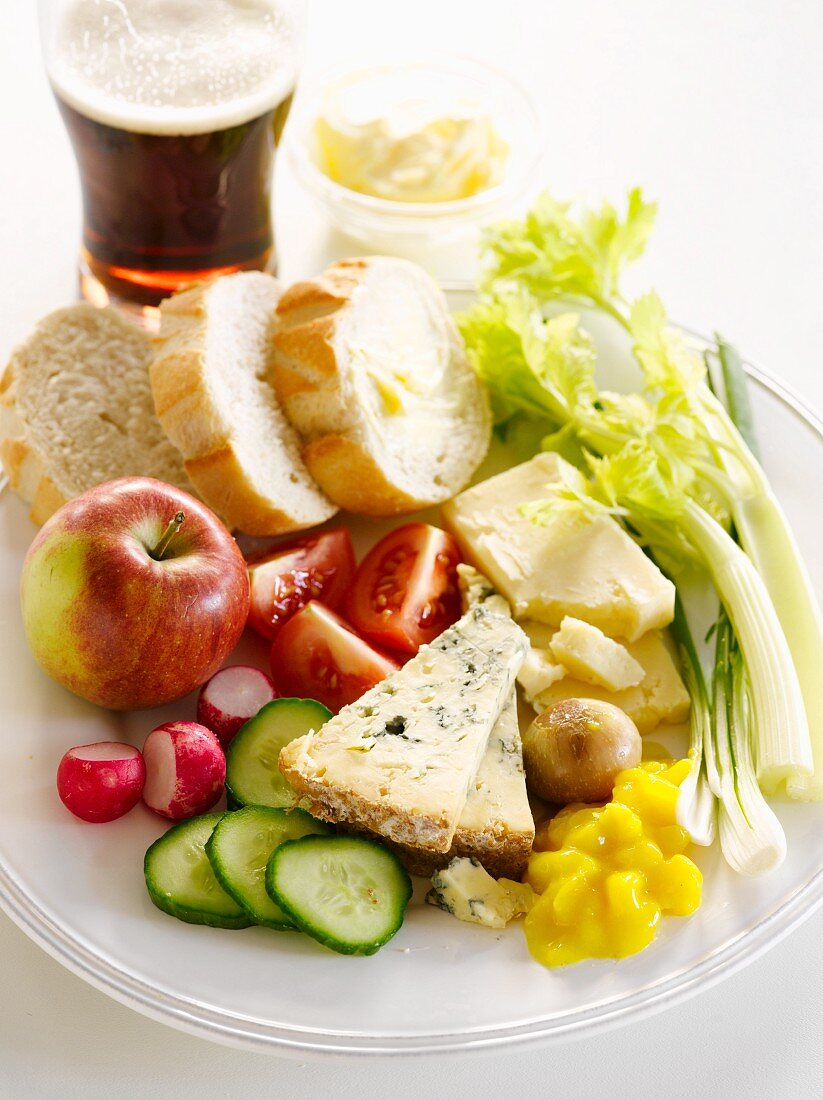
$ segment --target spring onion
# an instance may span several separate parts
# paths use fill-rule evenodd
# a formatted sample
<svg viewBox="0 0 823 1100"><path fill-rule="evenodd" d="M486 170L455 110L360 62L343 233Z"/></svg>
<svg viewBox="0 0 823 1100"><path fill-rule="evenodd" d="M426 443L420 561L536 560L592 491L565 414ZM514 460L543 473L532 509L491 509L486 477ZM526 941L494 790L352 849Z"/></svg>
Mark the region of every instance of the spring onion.
<svg viewBox="0 0 823 1100"><path fill-rule="evenodd" d="M743 653L751 684L754 735L757 748L758 779L763 789L772 793L782 780L798 774L811 773L812 759L803 699L789 648L764 582L752 561L725 531L695 502L689 500L681 521L689 538L701 551L721 600L732 623Z"/></svg>
<svg viewBox="0 0 823 1100"><path fill-rule="evenodd" d="M712 730L712 712L703 671L681 599L676 594L672 631L678 646L684 682L691 700L689 757L691 766L689 773L681 784L677 807L678 823L687 829L694 843L707 847L713 842L716 832L716 813L715 796L719 790L719 784L710 781L708 773L709 762L715 759L711 744Z"/></svg>
<svg viewBox="0 0 823 1100"><path fill-rule="evenodd" d="M716 631L716 650L712 689L712 735L708 742L707 767L709 782L718 798L718 811L721 848L729 865L740 873L750 875L766 873L780 864L786 855L785 835L778 820L765 801L756 782L747 731L750 681L728 617L721 614Z"/></svg>
<svg viewBox="0 0 823 1100"><path fill-rule="evenodd" d="M764 472L733 425L724 423L718 416L724 446L719 452L720 460L727 473L734 462L739 464L746 476L734 478L740 493L729 503L740 542L763 578L783 629L797 674L811 733L812 768L792 766L790 759L782 755L778 743L759 744L757 755L758 776L766 789L782 773L786 779L787 793L794 799L815 800L823 798L823 662L823 617L808 573L785 515L770 487Z"/></svg>

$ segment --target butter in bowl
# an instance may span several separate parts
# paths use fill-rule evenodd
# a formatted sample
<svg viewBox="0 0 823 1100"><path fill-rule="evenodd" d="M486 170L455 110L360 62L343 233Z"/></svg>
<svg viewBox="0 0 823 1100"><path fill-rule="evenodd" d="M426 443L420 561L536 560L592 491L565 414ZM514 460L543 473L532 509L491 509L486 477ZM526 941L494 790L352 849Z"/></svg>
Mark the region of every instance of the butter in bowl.
<svg viewBox="0 0 823 1100"><path fill-rule="evenodd" d="M526 195L544 152L544 133L539 114L525 91L510 77L480 63L458 58L447 57L366 67L333 75L302 94L289 131L290 158L299 180L316 199L336 228L376 249L393 252L450 243L470 234L481 223L505 213Z"/></svg>

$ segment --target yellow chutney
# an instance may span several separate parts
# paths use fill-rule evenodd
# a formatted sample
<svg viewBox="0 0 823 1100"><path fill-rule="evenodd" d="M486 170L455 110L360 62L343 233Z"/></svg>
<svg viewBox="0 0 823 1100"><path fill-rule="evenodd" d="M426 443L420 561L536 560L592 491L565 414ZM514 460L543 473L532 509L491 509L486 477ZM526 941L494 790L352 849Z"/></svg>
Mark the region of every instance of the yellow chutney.
<svg viewBox="0 0 823 1100"><path fill-rule="evenodd" d="M683 854L690 842L689 833L676 822L677 789L689 771L688 760L672 763L646 762L617 775L612 800L603 806L569 805L539 828L524 880L541 896L525 918L525 932L530 953L545 966L559 966L590 958L622 958L644 949L653 940L662 915L688 916L700 906L702 876L697 866Z"/></svg>

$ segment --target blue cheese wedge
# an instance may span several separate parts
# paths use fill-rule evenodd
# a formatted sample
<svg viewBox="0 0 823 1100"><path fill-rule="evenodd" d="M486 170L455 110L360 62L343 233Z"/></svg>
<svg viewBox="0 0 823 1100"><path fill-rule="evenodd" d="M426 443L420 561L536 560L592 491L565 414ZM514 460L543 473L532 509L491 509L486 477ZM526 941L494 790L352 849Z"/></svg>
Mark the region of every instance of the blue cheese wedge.
<svg viewBox="0 0 823 1100"><path fill-rule="evenodd" d="M427 902L445 910L458 919L492 928L504 928L510 920L529 911L537 898L530 886L506 879L495 880L476 859L459 857L452 860L446 868L435 873L432 879L432 888L426 896Z"/></svg>
<svg viewBox="0 0 823 1100"><path fill-rule="evenodd" d="M513 691L490 735L488 745L475 776L469 786L465 805L456 829L451 847L447 853L438 853L408 845L392 845L412 874L429 877L456 856L474 857L495 877L519 878L524 871L533 845L535 827L527 794L515 695Z"/></svg>
<svg viewBox="0 0 823 1100"><path fill-rule="evenodd" d="M525 867L534 840L534 822L527 795L518 717L516 694L514 689L491 733L487 747L474 780L470 785L465 806L458 825L449 855L477 857L492 874L519 877ZM480 604L503 615L510 615L509 605L496 591L486 577L470 566L461 563L457 570L464 610Z"/></svg>
<svg viewBox="0 0 823 1100"><path fill-rule="evenodd" d="M476 858L495 877L519 878L524 871L533 843L535 827L527 795L517 710L516 694L513 689L490 736L476 774L469 785L465 806L459 820L451 847L447 853L437 853L407 845L393 845L411 873L428 877L458 856ZM506 616L510 615L508 604L495 590L489 581L472 567L462 564L457 567L464 612L479 603Z"/></svg>
<svg viewBox="0 0 823 1100"><path fill-rule="evenodd" d="M516 694L512 692L490 736L487 748L469 788L465 806L460 818L449 854L453 856L470 856L477 859L493 874L518 877L523 873L534 839L534 822L527 795L517 710Z"/></svg>
<svg viewBox="0 0 823 1100"><path fill-rule="evenodd" d="M413 659L317 730L288 744L280 753L280 768L298 794L311 800L312 812L323 818L373 832L393 842L437 852L448 852L467 801L468 791L488 745L490 734L511 696L514 680L527 651L527 638L509 616L482 604L475 606L431 644L423 647Z"/></svg>

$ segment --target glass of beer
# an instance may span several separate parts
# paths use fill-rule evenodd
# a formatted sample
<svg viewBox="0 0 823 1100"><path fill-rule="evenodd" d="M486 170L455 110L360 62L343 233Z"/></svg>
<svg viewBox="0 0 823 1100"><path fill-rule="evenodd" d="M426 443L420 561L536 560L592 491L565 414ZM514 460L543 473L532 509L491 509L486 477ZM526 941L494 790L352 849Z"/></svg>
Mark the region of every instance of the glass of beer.
<svg viewBox="0 0 823 1100"><path fill-rule="evenodd" d="M84 210L78 284L83 297L97 305L113 303L149 316L162 299L187 283L234 270L275 270L276 262L272 223L272 180L275 152L289 110L297 75L304 13L302 0L40 0L41 33L48 75L72 143L80 174Z"/></svg>

